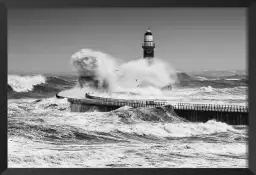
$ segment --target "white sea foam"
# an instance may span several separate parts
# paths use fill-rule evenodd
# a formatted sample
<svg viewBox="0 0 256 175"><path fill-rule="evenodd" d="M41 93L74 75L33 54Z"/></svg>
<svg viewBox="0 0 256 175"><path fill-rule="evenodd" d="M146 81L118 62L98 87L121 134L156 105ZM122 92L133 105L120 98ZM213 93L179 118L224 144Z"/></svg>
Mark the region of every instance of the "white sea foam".
<svg viewBox="0 0 256 175"><path fill-rule="evenodd" d="M62 111L58 109L69 106L66 99L61 100L52 98L35 102L31 99L20 99L8 101L8 113L12 110L12 116L8 118L10 126L14 126L7 132L10 134L8 138L8 163L9 167L71 167L109 167L113 166L118 167L180 167L214 167L218 168L223 167L229 168L234 167L247 167L247 154L246 141L237 142L235 138L242 138L247 137L246 129L239 129L224 123L211 120L205 123L166 123L160 122L138 121L132 124L127 124L122 122L121 118L111 113L102 113L98 112L84 113L71 113L66 110ZM82 140L71 138L66 139L68 144L58 139L48 139L48 136L59 138L65 138L74 135L72 132L79 132L83 135L89 135ZM100 144L90 142L90 136L96 138L103 137L107 139L115 139L115 142L100 142ZM40 130L29 131L30 127L38 127ZM215 139L216 141L209 141L206 139ZM27 127L22 127L21 123L25 124ZM23 135L29 136L29 138L21 136ZM128 109L122 108L120 111ZM212 163L212 159L217 160ZM129 142L121 142L125 140ZM88 140L90 144L86 144Z"/></svg>
<svg viewBox="0 0 256 175"><path fill-rule="evenodd" d="M110 90L115 87L116 76L115 72L116 68L116 63L114 58L107 54L97 51L89 49L82 49L72 55L71 60L71 62L74 68L78 75L78 76L82 76L91 77L95 81L99 81L100 85L102 86L105 81L109 86Z"/></svg>
<svg viewBox="0 0 256 175"><path fill-rule="evenodd" d="M28 76L10 75L8 75L8 83L12 88L14 91L19 92L25 92L32 91L34 86L40 84L42 84L46 82L46 78L44 76L40 75Z"/></svg>
<svg viewBox="0 0 256 175"><path fill-rule="evenodd" d="M139 88L148 87L154 87L159 89L169 84L174 84L177 79L176 78L176 73L174 69L166 62L158 58L154 58L154 60L150 65L147 59L142 59L130 61L120 66L120 70L119 83L121 87L129 89L130 88L134 88L141 87Z"/></svg>
<svg viewBox="0 0 256 175"><path fill-rule="evenodd" d="M83 49L72 55L71 62L77 72L78 76L90 76L93 81L97 80L102 84L105 80L109 86L108 92L129 92L155 96L162 93L160 89L164 86L167 85L173 84L177 81L175 69L162 60L157 58L156 57L150 65L147 59L143 59L133 60L123 64L118 65L116 59L106 54L101 52L88 49ZM84 91L90 90L91 91L96 91L96 89L89 89L85 86L85 90L80 90L82 94L78 96L84 96ZM73 88L73 94L77 97L78 92L77 88ZM70 90L69 95L71 94L72 90Z"/></svg>

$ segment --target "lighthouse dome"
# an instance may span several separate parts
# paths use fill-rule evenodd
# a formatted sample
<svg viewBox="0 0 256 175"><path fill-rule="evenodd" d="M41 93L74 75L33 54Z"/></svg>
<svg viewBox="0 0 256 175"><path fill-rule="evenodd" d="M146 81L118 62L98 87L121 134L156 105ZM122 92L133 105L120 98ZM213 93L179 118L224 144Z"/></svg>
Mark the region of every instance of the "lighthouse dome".
<svg viewBox="0 0 256 175"><path fill-rule="evenodd" d="M145 34L146 35L152 35L151 31L148 29Z"/></svg>

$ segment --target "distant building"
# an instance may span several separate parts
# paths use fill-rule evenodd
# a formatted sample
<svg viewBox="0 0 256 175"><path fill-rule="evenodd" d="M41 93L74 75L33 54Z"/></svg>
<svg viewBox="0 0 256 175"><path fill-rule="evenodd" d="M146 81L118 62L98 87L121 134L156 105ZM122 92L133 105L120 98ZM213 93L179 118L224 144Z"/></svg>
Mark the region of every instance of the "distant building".
<svg viewBox="0 0 256 175"><path fill-rule="evenodd" d="M154 58L154 52L155 44L153 40L153 36L150 30L148 29L144 35L144 41L142 45L143 51L143 58L149 59L150 60Z"/></svg>

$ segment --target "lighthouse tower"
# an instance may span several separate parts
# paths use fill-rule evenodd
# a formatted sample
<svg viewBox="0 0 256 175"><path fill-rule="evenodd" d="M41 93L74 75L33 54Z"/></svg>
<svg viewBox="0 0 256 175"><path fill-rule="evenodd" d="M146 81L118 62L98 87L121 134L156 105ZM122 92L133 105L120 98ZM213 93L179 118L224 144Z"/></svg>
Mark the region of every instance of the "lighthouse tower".
<svg viewBox="0 0 256 175"><path fill-rule="evenodd" d="M154 56L154 52L155 44L153 40L153 36L149 28L144 35L144 41L142 45L143 51L143 58L151 60L151 58L152 60Z"/></svg>

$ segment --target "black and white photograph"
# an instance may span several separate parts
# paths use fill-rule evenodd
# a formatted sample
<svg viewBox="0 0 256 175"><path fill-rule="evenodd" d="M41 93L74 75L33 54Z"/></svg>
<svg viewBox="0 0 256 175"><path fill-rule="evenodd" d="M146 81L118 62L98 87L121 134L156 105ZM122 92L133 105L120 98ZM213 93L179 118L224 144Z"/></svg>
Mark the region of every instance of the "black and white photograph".
<svg viewBox="0 0 256 175"><path fill-rule="evenodd" d="M8 168L248 168L248 98L247 43L246 8L191 7L145 8L104 7L94 8L28 8L8 10L8 110Z"/></svg>

